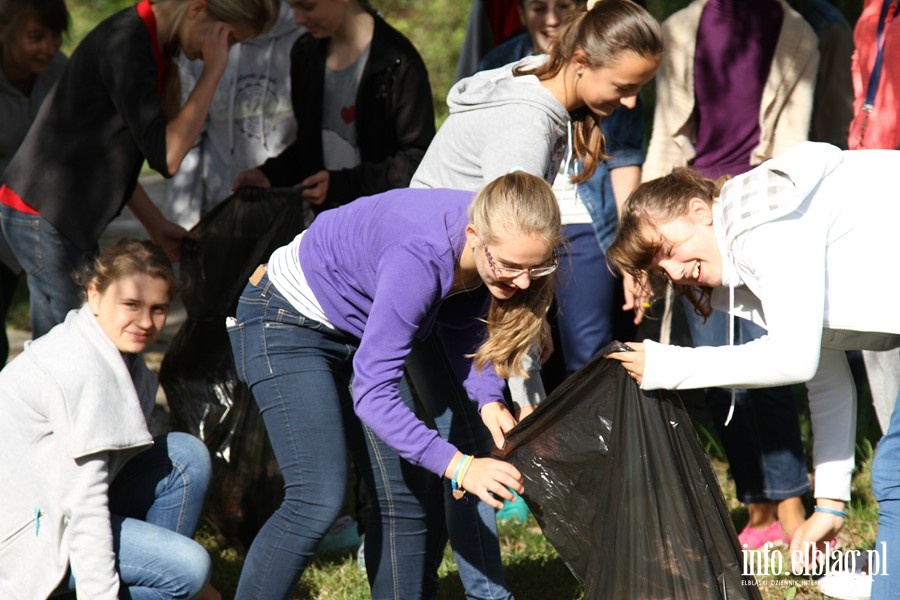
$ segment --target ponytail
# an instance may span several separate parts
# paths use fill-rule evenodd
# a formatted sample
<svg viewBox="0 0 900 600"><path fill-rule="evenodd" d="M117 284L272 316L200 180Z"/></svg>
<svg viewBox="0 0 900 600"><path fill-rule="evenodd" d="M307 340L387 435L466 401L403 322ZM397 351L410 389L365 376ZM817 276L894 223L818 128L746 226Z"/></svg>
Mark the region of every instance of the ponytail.
<svg viewBox="0 0 900 600"><path fill-rule="evenodd" d="M555 76L574 60L577 50L583 52L590 68L610 67L616 64L622 54L628 52L643 58L655 59L661 55L663 50L663 37L660 25L648 11L630 0L603 0L594 4L590 9L579 8L573 12L562 26L550 48L548 61L532 69L517 68L516 75L532 74L544 81ZM601 118L585 106L572 113L573 126L573 151L584 167L583 171L572 179L581 184L592 176L598 164L609 158L605 153L606 144L601 128Z"/></svg>

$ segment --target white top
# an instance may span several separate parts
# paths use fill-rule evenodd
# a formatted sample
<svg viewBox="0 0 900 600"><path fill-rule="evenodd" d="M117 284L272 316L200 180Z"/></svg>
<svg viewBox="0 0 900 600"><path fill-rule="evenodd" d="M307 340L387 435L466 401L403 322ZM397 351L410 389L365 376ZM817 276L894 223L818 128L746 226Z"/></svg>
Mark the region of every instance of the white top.
<svg viewBox="0 0 900 600"><path fill-rule="evenodd" d="M900 216L895 177L900 171L900 151L882 150L841 151L832 145L807 142L751 171L728 182L722 192L714 224L722 252L724 285L735 287L734 312L767 328L767 336L740 346L683 348L646 341L646 364L642 389L683 389L724 386L766 387L807 382L814 439L813 463L816 470L816 496L849 500L855 437L855 387L844 350L859 349L883 350L900 347L900 313L894 304L900 296L900 278L894 277L892 265L897 255L896 230ZM728 309L728 286L715 291L712 301L717 308Z"/></svg>

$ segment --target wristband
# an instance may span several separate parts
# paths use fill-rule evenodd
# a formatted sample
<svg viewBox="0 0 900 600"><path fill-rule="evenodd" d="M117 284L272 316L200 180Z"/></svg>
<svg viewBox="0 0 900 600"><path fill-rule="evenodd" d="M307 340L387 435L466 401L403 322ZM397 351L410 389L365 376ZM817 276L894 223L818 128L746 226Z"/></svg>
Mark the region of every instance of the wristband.
<svg viewBox="0 0 900 600"><path fill-rule="evenodd" d="M466 490L461 487L459 483L461 478L460 475L464 475L468 468L468 464L472 461L473 457L472 455L463 455L463 457L458 464L451 482L452 496L457 500L461 499L466 494Z"/></svg>
<svg viewBox="0 0 900 600"><path fill-rule="evenodd" d="M848 515L845 511L823 507L816 505L813 512L828 514L840 517L846 519Z"/></svg>

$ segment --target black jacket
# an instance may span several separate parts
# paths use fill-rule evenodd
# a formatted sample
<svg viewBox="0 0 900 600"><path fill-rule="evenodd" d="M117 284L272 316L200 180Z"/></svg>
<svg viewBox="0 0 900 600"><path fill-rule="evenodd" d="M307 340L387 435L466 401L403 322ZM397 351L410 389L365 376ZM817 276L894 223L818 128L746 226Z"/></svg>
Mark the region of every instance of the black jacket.
<svg viewBox="0 0 900 600"><path fill-rule="evenodd" d="M409 40L376 15L375 26L368 59L363 72L356 97L357 135L361 164L355 167L331 172L326 202L316 210L322 210L349 202L359 197L378 193L394 188L407 187L435 132L433 102L426 68L419 54ZM295 185L310 175L324 169L322 141L322 106L328 40L318 40L306 33L296 41L291 52L291 91L293 111L298 123L297 137L294 143L279 155L268 160L261 168L274 187Z"/></svg>

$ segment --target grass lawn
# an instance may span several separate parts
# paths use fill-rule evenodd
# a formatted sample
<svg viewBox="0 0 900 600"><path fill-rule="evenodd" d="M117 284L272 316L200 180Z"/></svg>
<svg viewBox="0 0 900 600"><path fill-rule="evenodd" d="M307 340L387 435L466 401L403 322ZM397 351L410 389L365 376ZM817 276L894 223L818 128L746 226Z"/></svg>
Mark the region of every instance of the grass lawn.
<svg viewBox="0 0 900 600"><path fill-rule="evenodd" d="M541 532L532 516L525 523L507 522L500 525L501 542L508 584L518 600L573 600L582 598L582 591L578 583ZM356 600L370 597L365 574L359 569L354 552L345 554L321 553L304 575L291 599ZM876 507L869 488L869 460L865 460L854 484L854 499L846 525L839 537L843 550L872 548L875 540ZM207 525L199 535L200 542L209 550L214 562L213 582L226 599L233 597L243 560L243 553L227 544ZM773 576L759 579L762 596L765 600L824 598L812 580ZM463 590L456 569L454 560L448 547L440 571L441 600L464 599ZM741 528L746 522L746 509L735 500L733 483L727 479L725 464L714 459L714 466L720 475L727 502L735 522ZM783 551L783 560L787 562L787 553Z"/></svg>

